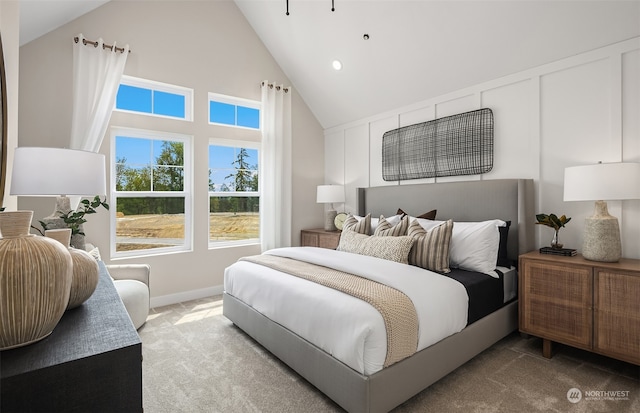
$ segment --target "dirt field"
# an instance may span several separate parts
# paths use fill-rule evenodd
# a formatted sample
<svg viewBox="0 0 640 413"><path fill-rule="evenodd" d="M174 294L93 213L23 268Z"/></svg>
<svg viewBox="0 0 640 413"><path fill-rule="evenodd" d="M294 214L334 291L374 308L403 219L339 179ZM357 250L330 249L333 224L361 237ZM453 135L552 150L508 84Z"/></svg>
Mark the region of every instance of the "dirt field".
<svg viewBox="0 0 640 413"><path fill-rule="evenodd" d="M122 251L165 247L175 245L164 240L184 238L184 215L180 214L172 215L150 215L118 216L116 227L116 237L121 238L131 238L131 242L118 242L116 249ZM226 213L210 214L210 240L215 241L228 241L259 237L259 213L244 213L240 214ZM153 242L146 243L143 239L148 239Z"/></svg>

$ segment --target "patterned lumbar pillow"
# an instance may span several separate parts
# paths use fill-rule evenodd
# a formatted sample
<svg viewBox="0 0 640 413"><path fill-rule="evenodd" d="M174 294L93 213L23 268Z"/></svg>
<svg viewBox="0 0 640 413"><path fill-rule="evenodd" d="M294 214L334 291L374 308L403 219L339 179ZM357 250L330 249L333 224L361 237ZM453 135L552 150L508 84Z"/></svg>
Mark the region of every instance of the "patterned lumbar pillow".
<svg viewBox="0 0 640 413"><path fill-rule="evenodd" d="M421 267L430 270L442 273L446 273L450 272L449 263L449 252L453 226L453 221L449 220L428 231L423 228L417 220L413 220L409 226L407 234L414 239L414 244L409 255L409 264Z"/></svg>
<svg viewBox="0 0 640 413"><path fill-rule="evenodd" d="M407 214L402 218L398 224L392 226L385 217L381 215L377 226L374 232L374 236L402 236L407 235L407 231L409 224L409 218Z"/></svg>
<svg viewBox="0 0 640 413"><path fill-rule="evenodd" d="M348 231L353 231L357 233L369 235L371 228L371 217L368 213L363 219L359 220L351 214L349 214L345 221L343 225L343 232Z"/></svg>
<svg viewBox="0 0 640 413"><path fill-rule="evenodd" d="M406 264L408 263L408 256L413 244L413 239L408 236L386 237L380 237L370 236L352 231L343 231L341 235L339 244L337 250L363 255L366 255Z"/></svg>

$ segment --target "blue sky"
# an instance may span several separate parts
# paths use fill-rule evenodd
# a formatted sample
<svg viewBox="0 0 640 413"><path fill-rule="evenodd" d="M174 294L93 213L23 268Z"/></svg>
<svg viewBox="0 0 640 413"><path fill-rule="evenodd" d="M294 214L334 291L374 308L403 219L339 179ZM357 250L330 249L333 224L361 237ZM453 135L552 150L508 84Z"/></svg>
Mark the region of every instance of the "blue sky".
<svg viewBox="0 0 640 413"><path fill-rule="evenodd" d="M185 119L186 113L186 96L180 94L165 92L149 88L120 84L116 99L116 109ZM209 122L257 129L260 129L260 110L256 108L211 100L209 100Z"/></svg>

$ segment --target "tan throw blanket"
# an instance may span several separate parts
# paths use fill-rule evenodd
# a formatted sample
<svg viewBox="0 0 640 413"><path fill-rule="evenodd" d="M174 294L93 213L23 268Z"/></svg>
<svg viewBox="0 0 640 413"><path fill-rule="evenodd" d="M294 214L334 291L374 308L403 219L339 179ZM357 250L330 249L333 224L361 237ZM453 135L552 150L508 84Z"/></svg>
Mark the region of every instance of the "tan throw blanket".
<svg viewBox="0 0 640 413"><path fill-rule="evenodd" d="M348 294L367 302L379 311L383 318L385 324L387 337L387 352L384 365L385 368L415 353L417 348L418 340L418 322L416 310L411 300L402 292L396 289L374 281L352 274L336 270L331 268L289 258L271 255L258 255L241 258L240 260L252 262L329 287Z"/></svg>

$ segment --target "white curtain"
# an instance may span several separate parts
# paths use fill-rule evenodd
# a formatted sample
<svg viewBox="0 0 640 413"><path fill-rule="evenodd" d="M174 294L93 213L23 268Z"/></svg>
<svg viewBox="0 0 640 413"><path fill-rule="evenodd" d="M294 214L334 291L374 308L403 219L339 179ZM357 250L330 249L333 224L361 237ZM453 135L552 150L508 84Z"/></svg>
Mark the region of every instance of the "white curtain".
<svg viewBox="0 0 640 413"><path fill-rule="evenodd" d="M263 251L274 248L291 246L292 180L291 156L292 152L291 121L291 97L292 91L290 87L285 87L264 81L262 85L262 132L263 136L261 150L260 176L261 190L260 208L261 214L261 235Z"/></svg>
<svg viewBox="0 0 640 413"><path fill-rule="evenodd" d="M70 148L98 152L105 134L111 115L118 89L129 52L129 45L124 46L124 52L116 50L115 43L112 51L108 49L103 49L103 40L99 38L97 46L83 44L84 35L78 34L78 41L73 43L73 58L74 62L73 71L73 111Z"/></svg>

